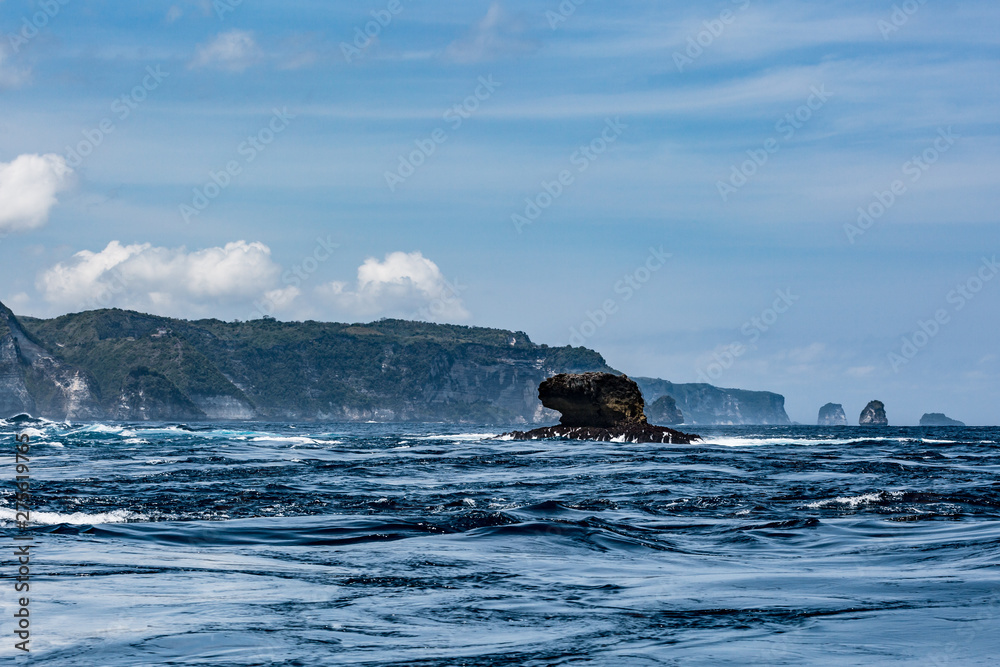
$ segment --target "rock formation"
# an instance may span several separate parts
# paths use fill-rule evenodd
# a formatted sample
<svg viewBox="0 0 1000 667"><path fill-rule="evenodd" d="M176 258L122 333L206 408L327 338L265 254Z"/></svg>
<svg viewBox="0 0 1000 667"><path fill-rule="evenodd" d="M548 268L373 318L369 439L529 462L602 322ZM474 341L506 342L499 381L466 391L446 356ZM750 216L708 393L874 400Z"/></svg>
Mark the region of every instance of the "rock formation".
<svg viewBox="0 0 1000 667"><path fill-rule="evenodd" d="M529 440L554 438L639 443L663 443L688 444L701 438L664 427L649 424L644 413L644 401L637 384L626 376L607 373L584 373L580 374L560 374L543 381L539 386L539 397L544 407L562 412L561 425L536 429L526 432L513 432L500 437Z"/></svg>
<svg viewBox="0 0 1000 667"><path fill-rule="evenodd" d="M673 425L684 424L684 419L683 413L678 408L675 400L672 396L664 395L655 400L646 410L648 419L664 424Z"/></svg>
<svg viewBox="0 0 1000 667"><path fill-rule="evenodd" d="M875 400L869 403L860 415L859 424L863 426L867 425L872 426L888 426L888 420L885 411L885 406L881 401Z"/></svg>
<svg viewBox="0 0 1000 667"><path fill-rule="evenodd" d="M626 424L646 423L643 397L636 383L626 376L607 373L590 372L581 374L558 374L543 381L539 386L538 395L544 407L561 412L560 424L564 426L608 428Z"/></svg>
<svg viewBox="0 0 1000 667"><path fill-rule="evenodd" d="M920 426L946 426L965 427L966 424L960 421L949 418L942 413L927 413L922 416L920 420Z"/></svg>
<svg viewBox="0 0 1000 667"><path fill-rule="evenodd" d="M824 426L844 426L848 425L846 414L841 404L829 403L820 408L817 425Z"/></svg>

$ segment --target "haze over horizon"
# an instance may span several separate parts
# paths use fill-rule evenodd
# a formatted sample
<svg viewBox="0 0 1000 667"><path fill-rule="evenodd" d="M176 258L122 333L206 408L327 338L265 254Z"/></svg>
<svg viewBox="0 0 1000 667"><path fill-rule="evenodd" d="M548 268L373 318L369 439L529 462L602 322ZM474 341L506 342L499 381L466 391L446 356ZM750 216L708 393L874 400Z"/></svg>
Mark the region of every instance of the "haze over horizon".
<svg viewBox="0 0 1000 667"><path fill-rule="evenodd" d="M820 405L841 402L852 424L868 400L883 400L893 425L914 424L924 412L941 412L972 425L998 423L1000 293L997 86L1000 7L984 0L952 2L718 2L705 4L500 1L427 6L402 0L360 3L153 1L137 6L0 0L0 252L0 299L17 314L46 317L93 308L118 307L185 318L364 321L398 317L526 331L535 343L586 345L626 374L779 392L793 421L813 425Z"/></svg>

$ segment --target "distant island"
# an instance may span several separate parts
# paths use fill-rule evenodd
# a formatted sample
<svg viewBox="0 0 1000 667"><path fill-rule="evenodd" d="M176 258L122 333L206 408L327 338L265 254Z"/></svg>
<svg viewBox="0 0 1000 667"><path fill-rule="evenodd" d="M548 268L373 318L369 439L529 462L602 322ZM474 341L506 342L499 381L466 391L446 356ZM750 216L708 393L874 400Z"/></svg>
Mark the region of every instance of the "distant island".
<svg viewBox="0 0 1000 667"><path fill-rule="evenodd" d="M920 420L920 426L949 426L964 427L967 425L960 421L949 418L942 413L925 413Z"/></svg>
<svg viewBox="0 0 1000 667"><path fill-rule="evenodd" d="M536 395L539 383L558 373L606 372L618 374L598 352L582 347L552 347L533 343L524 332L387 319L369 323L282 322L270 319L231 323L212 319L188 321L117 309L89 311L48 319L18 317L0 303L0 416L28 413L52 419L93 419L175 421L221 420L380 421L534 424L557 422L559 413L544 408ZM705 384L674 384L661 379L636 377L648 404L669 395L656 406L690 424L789 424L782 396L773 393L720 388Z"/></svg>

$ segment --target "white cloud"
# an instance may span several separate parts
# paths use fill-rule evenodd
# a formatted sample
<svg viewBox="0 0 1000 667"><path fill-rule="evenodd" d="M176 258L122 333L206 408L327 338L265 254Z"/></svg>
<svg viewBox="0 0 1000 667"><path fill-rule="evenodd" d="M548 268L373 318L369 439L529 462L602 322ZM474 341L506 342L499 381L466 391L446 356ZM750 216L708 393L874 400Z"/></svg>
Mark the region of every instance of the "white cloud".
<svg viewBox="0 0 1000 667"><path fill-rule="evenodd" d="M493 2L489 8L485 17L465 36L449 45L446 54L449 59L461 63L471 63L494 60L499 58L518 55L532 51L536 48L535 44L521 36L525 29L524 23L509 16L503 9L500 2Z"/></svg>
<svg viewBox="0 0 1000 667"><path fill-rule="evenodd" d="M276 284L281 268L272 260L270 249L262 243L241 241L190 252L183 248L173 249L153 246L149 243L124 246L114 240L101 252L80 251L69 262L57 264L39 275L36 285L46 301L58 306L76 309L86 309L116 306L158 314L186 317L201 313L216 314L219 306L237 303L247 303L262 296Z"/></svg>
<svg viewBox="0 0 1000 667"><path fill-rule="evenodd" d="M172 24L183 16L183 11L178 5L174 5L169 8L165 17L166 24Z"/></svg>
<svg viewBox="0 0 1000 667"><path fill-rule="evenodd" d="M218 34L213 40L199 46L195 57L191 63L191 67L213 67L238 72L242 72L261 58L261 52L251 32L237 29Z"/></svg>
<svg viewBox="0 0 1000 667"><path fill-rule="evenodd" d="M66 163L63 157L53 154L40 155L34 154L25 154L19 156L9 163L0 162L0 233L33 229L44 225L48 220L50 211L57 203L57 193L67 188L70 184L73 171Z"/></svg>
<svg viewBox="0 0 1000 667"><path fill-rule="evenodd" d="M463 287L445 279L438 266L419 252L394 252L386 255L383 262L370 257L358 268L356 285L351 286L343 282L331 282L316 289L321 299L352 316L363 317L386 316L432 320L463 320L470 317L459 298Z"/></svg>

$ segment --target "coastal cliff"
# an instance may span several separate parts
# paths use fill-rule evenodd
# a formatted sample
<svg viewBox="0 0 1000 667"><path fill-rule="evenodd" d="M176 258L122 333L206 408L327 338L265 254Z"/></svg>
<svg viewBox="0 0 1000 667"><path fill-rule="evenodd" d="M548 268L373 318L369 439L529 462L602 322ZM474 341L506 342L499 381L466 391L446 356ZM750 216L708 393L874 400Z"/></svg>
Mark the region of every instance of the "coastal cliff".
<svg viewBox="0 0 1000 667"><path fill-rule="evenodd" d="M653 404L662 396L673 397L686 425L709 424L731 425L750 424L773 425L790 425L790 420L784 408L784 396L769 392L719 388L706 384L677 384L659 379L644 377L634 377L648 404Z"/></svg>
<svg viewBox="0 0 1000 667"><path fill-rule="evenodd" d="M257 320L247 322L187 321L115 309L88 311L46 320L16 316L0 304L0 417L23 412L52 419L104 419L174 421L218 420L429 421L520 424L556 423L559 414L543 407L536 394L540 382L559 373L609 372L617 374L596 351L580 347L552 347L536 344L524 333L505 330L393 320L359 324ZM676 406L702 423L788 423L780 395L719 389L708 385L674 385L653 379L653 394L637 377L649 403L666 393L678 398ZM657 382L673 388L699 387L697 401L682 391L657 391Z"/></svg>

